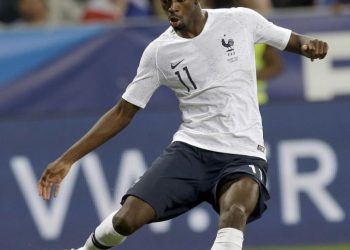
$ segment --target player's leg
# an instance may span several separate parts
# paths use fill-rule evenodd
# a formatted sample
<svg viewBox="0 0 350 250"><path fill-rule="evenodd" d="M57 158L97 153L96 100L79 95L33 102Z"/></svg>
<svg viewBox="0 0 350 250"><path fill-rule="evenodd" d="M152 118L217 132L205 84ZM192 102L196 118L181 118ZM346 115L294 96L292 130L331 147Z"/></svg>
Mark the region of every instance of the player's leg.
<svg viewBox="0 0 350 250"><path fill-rule="evenodd" d="M145 224L155 219L156 214L153 208L145 202L140 199L133 196L128 196L123 205L118 211L111 214L100 224L90 236L83 247L78 250L90 250L109 249L112 247L120 245L126 238L126 236L130 235Z"/></svg>
<svg viewBox="0 0 350 250"><path fill-rule="evenodd" d="M84 247L78 250L86 250L109 249L102 246L108 247L120 244L125 238L146 223L167 220L175 217L187 211L202 201L198 189L202 182L202 164L196 154L196 150L189 146L182 143L172 143L153 163L152 165L138 181L129 189L122 199L123 206L118 212L114 213L104 220L87 241Z"/></svg>
<svg viewBox="0 0 350 250"><path fill-rule="evenodd" d="M249 216L253 211L256 207L259 196L259 184L249 176L245 176L235 181L231 181L223 184L219 191L219 201L220 211L219 224L219 228L231 227L236 228L242 231L244 230L247 220Z"/></svg>
<svg viewBox="0 0 350 250"><path fill-rule="evenodd" d="M223 184L218 191L218 199L220 211L219 222L219 230L215 241L211 250L241 250L243 242L243 231L247 222L248 218L257 206L260 193L258 183L252 177L244 176L236 180L230 181Z"/></svg>

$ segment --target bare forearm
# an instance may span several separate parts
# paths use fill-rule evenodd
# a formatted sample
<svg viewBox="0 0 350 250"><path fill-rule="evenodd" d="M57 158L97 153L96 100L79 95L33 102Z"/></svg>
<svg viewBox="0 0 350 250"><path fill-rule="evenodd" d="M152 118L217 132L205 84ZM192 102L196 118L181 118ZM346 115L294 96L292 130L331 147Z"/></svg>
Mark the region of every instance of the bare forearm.
<svg viewBox="0 0 350 250"><path fill-rule="evenodd" d="M289 43L288 44L285 50L291 52L303 55L302 50L302 45L307 44L312 40L311 38L292 32Z"/></svg>
<svg viewBox="0 0 350 250"><path fill-rule="evenodd" d="M111 109L101 117L89 131L78 141L67 150L60 158L60 160L71 163L75 162L104 143L117 134L127 126L132 119L134 113L129 115L125 115L124 109L125 107L120 103Z"/></svg>

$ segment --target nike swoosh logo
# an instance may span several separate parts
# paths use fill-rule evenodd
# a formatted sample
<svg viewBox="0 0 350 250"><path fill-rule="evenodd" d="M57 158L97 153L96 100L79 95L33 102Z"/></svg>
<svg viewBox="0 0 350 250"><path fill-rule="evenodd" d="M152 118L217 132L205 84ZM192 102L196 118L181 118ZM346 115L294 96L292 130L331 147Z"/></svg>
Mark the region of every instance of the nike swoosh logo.
<svg viewBox="0 0 350 250"><path fill-rule="evenodd" d="M171 63L171 69L175 69L180 63L184 61L184 59L182 59L182 60L175 64Z"/></svg>

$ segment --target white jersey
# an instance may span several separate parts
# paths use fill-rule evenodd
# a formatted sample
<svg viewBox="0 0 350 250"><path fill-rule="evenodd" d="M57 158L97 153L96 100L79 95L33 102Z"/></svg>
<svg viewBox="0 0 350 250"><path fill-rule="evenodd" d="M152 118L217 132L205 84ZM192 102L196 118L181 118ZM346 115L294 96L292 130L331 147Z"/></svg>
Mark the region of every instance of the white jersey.
<svg viewBox="0 0 350 250"><path fill-rule="evenodd" d="M207 10L208 18L202 32L196 37L188 39L178 36L171 27L151 43L144 51L136 76L127 88L122 98L135 105L144 108L155 90L161 85L165 85L174 91L179 101L179 107L182 112L183 122L173 137L173 141L181 141L200 148L218 152L254 156L266 159L263 137L262 122L257 99L257 86L254 45L256 43L266 43L281 50L285 48L289 40L291 31L274 25L259 14L252 10L243 8Z"/></svg>

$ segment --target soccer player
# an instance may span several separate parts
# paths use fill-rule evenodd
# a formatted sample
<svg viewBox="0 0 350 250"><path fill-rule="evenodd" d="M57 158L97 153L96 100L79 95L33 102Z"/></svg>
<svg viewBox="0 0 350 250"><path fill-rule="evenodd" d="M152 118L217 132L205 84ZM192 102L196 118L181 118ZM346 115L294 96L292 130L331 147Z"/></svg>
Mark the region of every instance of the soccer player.
<svg viewBox="0 0 350 250"><path fill-rule="evenodd" d="M38 184L39 194L46 200L50 199L51 190L57 197L62 180L68 173L73 163L117 134L127 126L140 108L144 108L155 90L161 85L166 85L174 91L179 100L179 107L182 113L183 121L170 144L135 185L130 188L121 200L122 207L110 215L95 229L81 250L107 249L120 245L130 235L147 223L171 219L189 210L204 201L209 202L219 215L217 236L210 250L242 250L244 228L247 223L259 218L266 208L265 202L270 198L266 186L266 177L267 165L263 137L262 123L257 100L256 71L254 56L254 43L265 43L278 49L290 51L313 59L322 59L326 56L328 47L327 43L295 33L287 29L274 25L253 10L240 8L209 10L201 8L200 0L161 0L162 6L168 17L171 26L144 50L136 76L127 88L118 104L110 109L84 136L53 162L48 165Z"/></svg>

